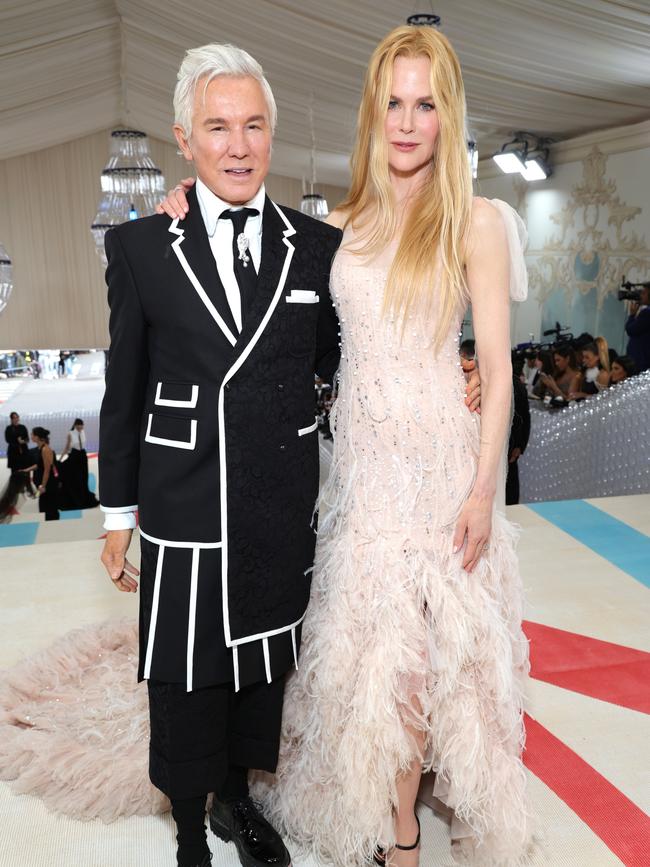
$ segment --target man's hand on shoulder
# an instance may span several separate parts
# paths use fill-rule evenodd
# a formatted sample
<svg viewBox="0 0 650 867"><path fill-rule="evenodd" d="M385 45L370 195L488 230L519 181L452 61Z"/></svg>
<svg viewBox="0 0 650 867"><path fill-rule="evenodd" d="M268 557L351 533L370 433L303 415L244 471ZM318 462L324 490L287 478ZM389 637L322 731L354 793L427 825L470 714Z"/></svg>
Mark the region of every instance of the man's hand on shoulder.
<svg viewBox="0 0 650 867"><path fill-rule="evenodd" d="M108 530L101 557L101 561L105 567L110 577L117 589L123 592L137 592L138 584L135 578L141 573L128 560L126 556L132 537L132 530Z"/></svg>
<svg viewBox="0 0 650 867"><path fill-rule="evenodd" d="M346 218L345 213L337 209L329 213L325 221L327 224L339 229L343 231Z"/></svg>
<svg viewBox="0 0 650 867"><path fill-rule="evenodd" d="M470 412L474 412L481 413L481 379L477 365L467 376L466 395L465 402Z"/></svg>

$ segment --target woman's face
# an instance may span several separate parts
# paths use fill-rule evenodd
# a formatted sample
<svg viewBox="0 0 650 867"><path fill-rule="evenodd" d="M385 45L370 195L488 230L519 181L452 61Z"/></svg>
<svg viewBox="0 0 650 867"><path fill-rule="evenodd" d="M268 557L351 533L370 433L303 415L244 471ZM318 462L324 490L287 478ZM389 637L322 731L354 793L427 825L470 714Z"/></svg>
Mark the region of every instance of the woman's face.
<svg viewBox="0 0 650 867"><path fill-rule="evenodd" d="M587 350L583 350L582 354L583 364L588 368L592 368L598 366L598 356L591 351Z"/></svg>
<svg viewBox="0 0 650 867"><path fill-rule="evenodd" d="M439 120L431 92L430 61L425 57L397 57L394 63L390 99L385 120L385 133L387 142L389 166L392 174L406 177L428 172L431 166L436 140L439 133Z"/></svg>
<svg viewBox="0 0 650 867"><path fill-rule="evenodd" d="M554 363L556 370L563 374L567 370L568 364L568 358L566 358L561 355L556 353L553 357Z"/></svg>
<svg viewBox="0 0 650 867"><path fill-rule="evenodd" d="M627 374L624 368L617 361L613 361L611 368L611 381L614 383L619 383L627 378Z"/></svg>
<svg viewBox="0 0 650 867"><path fill-rule="evenodd" d="M38 445L39 443L40 445L40 439L36 434L32 432L31 435L31 441Z"/></svg>

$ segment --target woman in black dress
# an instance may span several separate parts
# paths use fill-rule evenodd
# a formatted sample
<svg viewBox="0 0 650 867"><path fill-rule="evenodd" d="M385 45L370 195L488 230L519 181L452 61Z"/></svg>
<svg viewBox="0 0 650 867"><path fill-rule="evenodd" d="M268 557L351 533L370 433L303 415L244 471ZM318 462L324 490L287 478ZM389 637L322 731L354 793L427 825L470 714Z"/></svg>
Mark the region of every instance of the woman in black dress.
<svg viewBox="0 0 650 867"><path fill-rule="evenodd" d="M59 482L55 456L49 444L50 431L40 426L32 429L31 438L38 450L35 464L24 469L23 472L34 471L34 481L38 488L39 498L39 512L44 513L46 521L59 520L60 516L58 505L58 498Z"/></svg>
<svg viewBox="0 0 650 867"><path fill-rule="evenodd" d="M67 436L67 441L61 456L60 468L62 487L62 499L60 507L64 509L84 509L97 507L100 503L88 486L89 473L86 447L86 438L83 419L76 418ZM63 461L67 454L67 460Z"/></svg>

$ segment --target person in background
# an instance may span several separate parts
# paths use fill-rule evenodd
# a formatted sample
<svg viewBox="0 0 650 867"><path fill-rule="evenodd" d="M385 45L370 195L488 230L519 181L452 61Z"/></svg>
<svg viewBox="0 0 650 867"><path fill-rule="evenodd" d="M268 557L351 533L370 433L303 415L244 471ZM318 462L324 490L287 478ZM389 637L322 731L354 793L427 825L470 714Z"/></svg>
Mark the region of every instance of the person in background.
<svg viewBox="0 0 650 867"><path fill-rule="evenodd" d="M64 500L61 507L65 509L84 509L97 507L99 503L93 492L89 490L88 483L89 479L88 460L86 449L86 437L83 419L76 418L68 434L65 446L61 456L61 462L68 456L66 461L61 464L61 472Z"/></svg>
<svg viewBox="0 0 650 867"><path fill-rule="evenodd" d="M38 450L36 463L22 470L22 472L34 472L34 481L37 486L39 497L39 512L44 513L46 521L59 520L60 516L58 505L58 493L59 485L58 472L54 453L49 444L50 431L42 427L38 426L32 429L31 438Z"/></svg>
<svg viewBox="0 0 650 867"><path fill-rule="evenodd" d="M606 350L595 341L582 348L582 360L584 371L582 384L578 389L570 391L570 399L583 399L594 396L609 386L609 359ZM607 367L602 364L606 359ZM595 339L604 341L604 337Z"/></svg>
<svg viewBox="0 0 650 867"><path fill-rule="evenodd" d="M576 360L574 351L569 344L558 344L553 349L553 376L542 372L540 379L546 394L550 394L552 398L560 398L566 400L572 399L571 394L580 390L581 376Z"/></svg>
<svg viewBox="0 0 650 867"><path fill-rule="evenodd" d="M606 371L609 376L611 368L611 351L616 355L615 350L610 350L606 339L601 336L597 336L594 341L598 349L598 361L600 369Z"/></svg>
<svg viewBox="0 0 650 867"><path fill-rule="evenodd" d="M619 383L634 375L635 371L635 365L633 359L629 356L618 356L612 363L610 377L610 385L614 385Z"/></svg>
<svg viewBox="0 0 650 867"><path fill-rule="evenodd" d="M529 396L533 394L534 387L539 378L540 371L537 364L538 354L534 349L526 350L525 357L525 363L520 378L525 386Z"/></svg>
<svg viewBox="0 0 650 867"><path fill-rule="evenodd" d="M5 430L5 439L7 443L7 468L13 472L18 471L24 468L26 463L25 459L28 453L28 448L29 436L27 428L20 421L20 415L16 412L11 412L10 417L10 423Z"/></svg>
<svg viewBox="0 0 650 867"><path fill-rule="evenodd" d="M628 318L626 322L625 329L629 338L626 353L635 362L636 372L640 373L650 368L650 283L645 283L640 295L640 301L631 303Z"/></svg>
<svg viewBox="0 0 650 867"><path fill-rule="evenodd" d="M476 369L475 344L475 340L471 339L466 339L460 344L459 351L460 361L463 371L466 375L472 372Z"/></svg>
<svg viewBox="0 0 650 867"><path fill-rule="evenodd" d="M505 493L506 499L506 505L513 505L519 503L519 484L518 461L525 451L530 435L531 421L527 389L518 376L513 376L513 389L514 409L508 448L508 468Z"/></svg>
<svg viewBox="0 0 650 867"><path fill-rule="evenodd" d="M534 378L531 396L536 399L543 399L547 392L542 375L552 377L554 372L553 359L553 353L548 349L542 349L536 354L535 361L535 366L537 374Z"/></svg>

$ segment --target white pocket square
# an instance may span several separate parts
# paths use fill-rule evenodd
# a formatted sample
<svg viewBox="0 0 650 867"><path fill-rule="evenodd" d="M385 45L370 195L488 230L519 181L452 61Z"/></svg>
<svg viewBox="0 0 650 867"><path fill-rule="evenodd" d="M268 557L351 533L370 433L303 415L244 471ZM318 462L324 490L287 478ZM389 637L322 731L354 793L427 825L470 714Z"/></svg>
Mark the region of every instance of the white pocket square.
<svg viewBox="0 0 650 867"><path fill-rule="evenodd" d="M300 290L292 289L290 295L284 297L287 303L318 303L319 297L314 291L308 290Z"/></svg>

